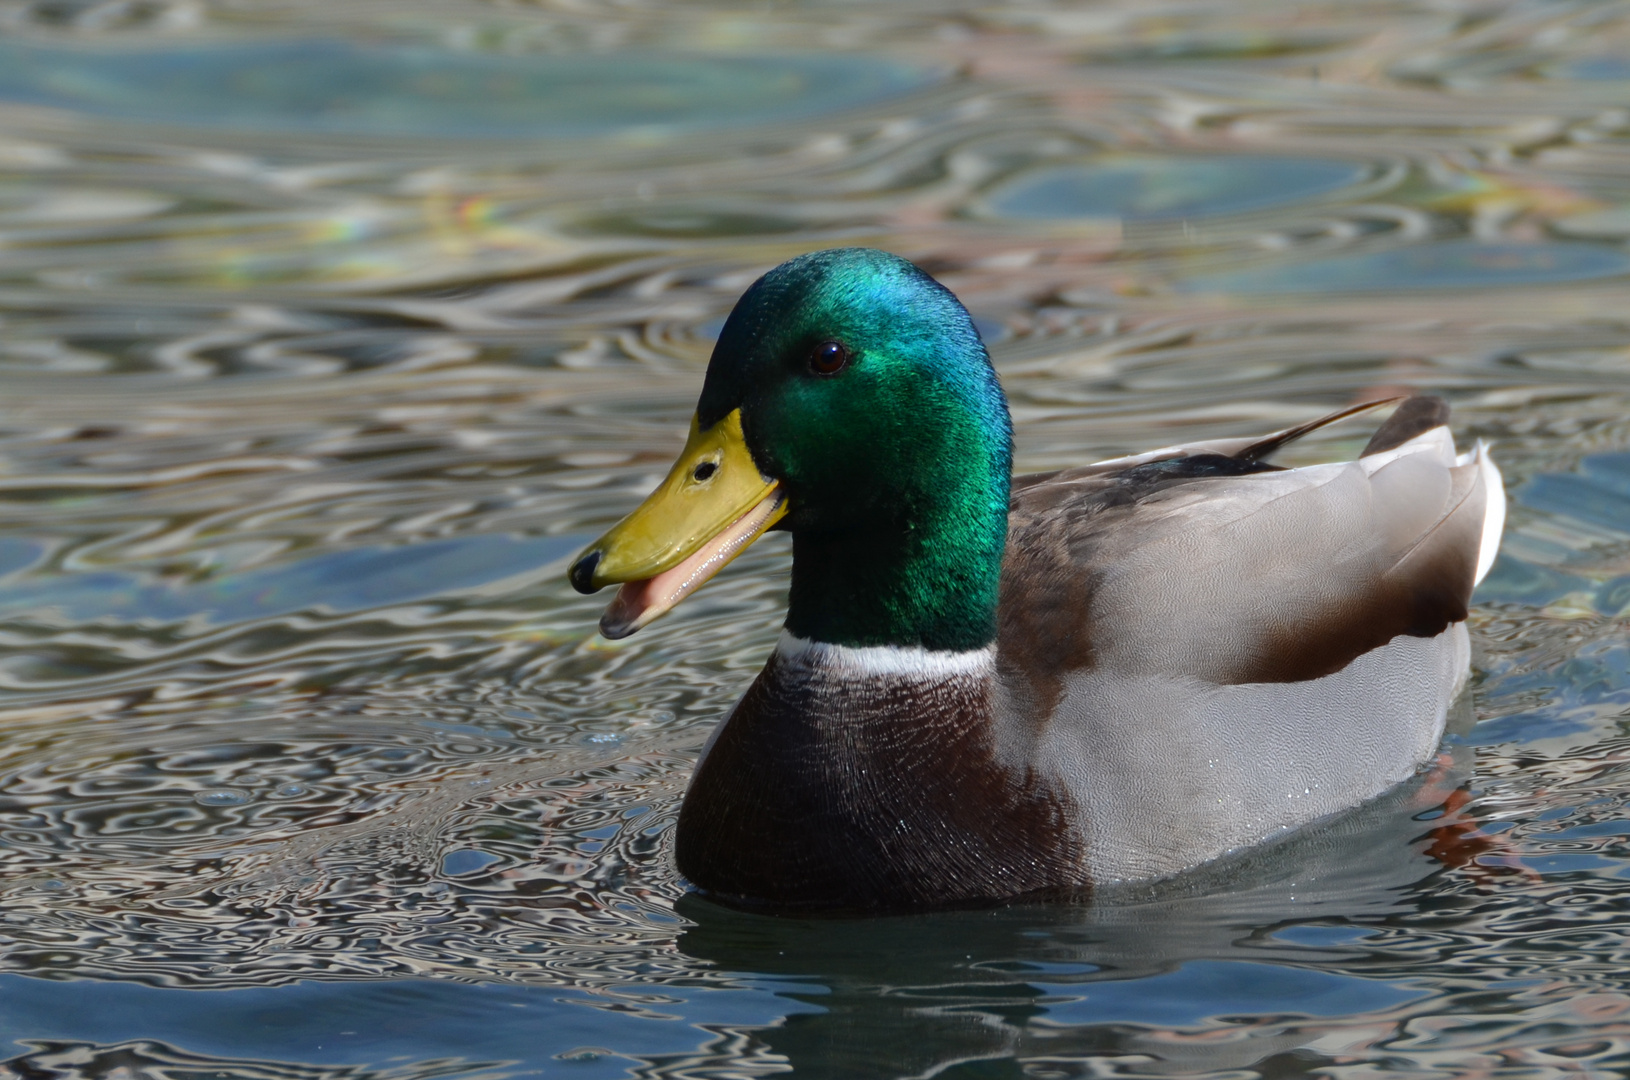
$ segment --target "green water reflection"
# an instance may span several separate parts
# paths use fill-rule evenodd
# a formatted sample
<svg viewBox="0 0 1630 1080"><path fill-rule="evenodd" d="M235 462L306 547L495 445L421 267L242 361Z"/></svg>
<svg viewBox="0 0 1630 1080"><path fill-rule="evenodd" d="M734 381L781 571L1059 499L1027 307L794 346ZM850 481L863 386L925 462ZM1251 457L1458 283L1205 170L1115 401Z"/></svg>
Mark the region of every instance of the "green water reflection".
<svg viewBox="0 0 1630 1080"><path fill-rule="evenodd" d="M926 85L934 78L928 70L861 55L677 56L654 53L520 56L337 40L306 40L90 49L0 42L0 100L78 110L119 119L252 130L369 136L478 137L590 136L634 130L677 133L790 121L887 99Z"/></svg>
<svg viewBox="0 0 1630 1080"><path fill-rule="evenodd" d="M1316 159L1222 156L1207 158L1119 158L1093 164L1047 168L1009 181L988 196L988 205L995 215L1020 218L1104 217L1142 219L1178 218L1242 212L1330 193L1359 182L1370 171L1368 166Z"/></svg>
<svg viewBox="0 0 1630 1080"><path fill-rule="evenodd" d="M1183 281L1182 287L1191 291L1254 294L1325 293L1348 291L1497 288L1580 281L1630 274L1630 255L1616 248L1581 244L1494 244L1471 241L1453 241L1299 262L1295 264L1196 276Z"/></svg>

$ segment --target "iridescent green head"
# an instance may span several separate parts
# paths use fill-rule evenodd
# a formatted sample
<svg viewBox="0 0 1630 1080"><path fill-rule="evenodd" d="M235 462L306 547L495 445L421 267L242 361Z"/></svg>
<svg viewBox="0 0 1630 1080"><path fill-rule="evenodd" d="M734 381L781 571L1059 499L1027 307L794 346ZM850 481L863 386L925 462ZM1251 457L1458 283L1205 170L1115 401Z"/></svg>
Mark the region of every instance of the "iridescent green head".
<svg viewBox="0 0 1630 1080"><path fill-rule="evenodd" d="M665 487L676 500L699 484L728 486L732 494L719 518L729 517L746 543L773 523L794 533L794 561L787 629L804 638L846 645L918 645L937 650L979 648L994 639L997 588L1006 530L1012 436L1006 403L988 355L965 309L949 291L904 259L871 249L839 249L797 257L766 274L743 295L720 333L698 406L691 442ZM578 560L572 578L580 587L625 579L664 562L655 576L685 570L707 547L685 544L628 572L596 571L606 560L617 558L643 508ZM732 454L722 433L735 427L757 476L740 463L728 479Z"/></svg>

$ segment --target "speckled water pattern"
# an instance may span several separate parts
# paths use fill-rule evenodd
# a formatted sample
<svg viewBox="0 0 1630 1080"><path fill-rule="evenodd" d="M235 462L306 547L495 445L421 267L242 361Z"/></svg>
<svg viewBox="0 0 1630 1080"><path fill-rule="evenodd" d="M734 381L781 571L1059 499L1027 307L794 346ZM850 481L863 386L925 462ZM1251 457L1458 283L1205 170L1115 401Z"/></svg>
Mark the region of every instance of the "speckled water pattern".
<svg viewBox="0 0 1630 1080"><path fill-rule="evenodd" d="M0 0L0 1077L496 1080L511 1077L1325 1077L1618 1077L1630 1069L1630 3L1551 0L658 3L653 0ZM1420 388L1452 399L1459 438L1492 440L1513 499L1506 544L1471 616L1478 674L1440 767L1380 803L1174 885L1107 895L1100 902L863 921L780 920L730 913L686 894L669 852L677 804L703 739L773 646L786 594L788 543L771 536L662 622L621 643L592 635L603 597L579 598L562 580L567 558L649 490L681 444L714 334L749 281L793 253L854 243L890 248L927 266L969 304L1013 401L1021 469L1044 469L1189 438L1258 433L1387 389ZM1294 464L1352 455L1369 431L1355 423L1296 447Z"/></svg>

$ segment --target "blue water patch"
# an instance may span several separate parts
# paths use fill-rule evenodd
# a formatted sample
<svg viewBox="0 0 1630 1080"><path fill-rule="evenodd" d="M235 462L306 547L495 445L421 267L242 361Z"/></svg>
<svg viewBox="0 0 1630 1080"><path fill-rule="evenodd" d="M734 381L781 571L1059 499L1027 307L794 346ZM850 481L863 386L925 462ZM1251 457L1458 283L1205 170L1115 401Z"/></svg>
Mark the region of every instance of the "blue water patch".
<svg viewBox="0 0 1630 1080"><path fill-rule="evenodd" d="M1376 931L1365 927L1344 925L1299 924L1282 928L1271 935L1272 939L1294 944L1315 947L1326 947L1347 945L1375 935Z"/></svg>
<svg viewBox="0 0 1630 1080"><path fill-rule="evenodd" d="M1313 1016L1346 1016L1389 1009L1428 996L1429 992L1401 984L1294 967L1235 961L1193 961L1172 972L1133 981L1060 984L1031 983L1048 994L1071 999L1047 1004L1044 1023L1062 1025L1121 1023L1188 1027L1219 1016L1290 1014Z"/></svg>
<svg viewBox="0 0 1630 1080"><path fill-rule="evenodd" d="M1489 573L1474 591L1473 603L1511 603L1542 607L1572 593L1592 590L1595 584L1588 578L1520 560L1502 553L1496 559Z"/></svg>
<svg viewBox="0 0 1630 1080"><path fill-rule="evenodd" d="M1582 873L1596 873L1615 869L1622 870L1630 866L1626 861L1591 852L1563 852L1551 854L1527 854L1522 859L1522 866L1543 875L1552 875Z"/></svg>
<svg viewBox="0 0 1630 1080"><path fill-rule="evenodd" d="M1513 500L1524 507L1607 531L1630 535L1630 453L1613 452L1586 456L1575 473L1539 473L1511 493ZM1515 603L1541 607L1570 594L1587 593L1596 609L1611 616L1630 608L1630 574L1600 582L1562 569L1534 564L1502 554L1473 597L1478 602Z"/></svg>
<svg viewBox="0 0 1630 1080"><path fill-rule="evenodd" d="M615 1009L615 1000L557 987L471 984L414 979L368 982L302 982L282 987L205 991L90 981L50 981L0 974L0 1028L10 1040L71 1040L102 1044L152 1039L196 1055L240 1062L244 1059L378 1067L383 1075L412 1074L409 1063L441 1062L434 1076L458 1076L502 1064L533 1074L599 1078L628 1076L636 1063L629 1060L692 1053L720 1037L698 1025L754 1027L775 1023L790 1014L822 1011L765 989L748 987L702 988L665 986L643 994L639 1009ZM605 1045L617 1047L617 1054L594 1052Z"/></svg>
<svg viewBox="0 0 1630 1080"><path fill-rule="evenodd" d="M1548 77L1586 81L1630 81L1630 58L1622 55L1603 55L1581 58L1548 67L1544 71Z"/></svg>
<svg viewBox="0 0 1630 1080"><path fill-rule="evenodd" d="M1464 737L1465 744L1474 746L1579 736L1630 711L1630 646L1615 636L1587 643L1558 663L1493 673L1478 694L1483 701L1538 699L1545 704L1510 715L1481 722Z"/></svg>
<svg viewBox="0 0 1630 1080"><path fill-rule="evenodd" d="M1557 839L1564 840L1582 839L1609 836L1613 837L1630 836L1630 821L1620 820L1594 822L1561 830L1554 835Z"/></svg>
<svg viewBox="0 0 1630 1080"><path fill-rule="evenodd" d="M501 857L478 849L460 849L449 852L443 856L441 864L441 873L447 876L459 876L477 873L502 861Z"/></svg>
<svg viewBox="0 0 1630 1080"><path fill-rule="evenodd" d="M1549 513L1558 514L1595 526L1630 535L1630 453L1605 453L1584 458L1577 473L1537 475L1519 489L1515 497L1523 505Z"/></svg>
<svg viewBox="0 0 1630 1080"><path fill-rule="evenodd" d="M587 136L650 129L674 132L716 130L804 119L890 99L937 81L938 72L867 55L707 56L628 53L545 55L511 55L363 42L321 41L215 42L114 49L0 43L0 100L70 109L113 118L230 129L349 135L470 137Z"/></svg>
<svg viewBox="0 0 1630 1080"><path fill-rule="evenodd" d="M0 578L28 568L39 562L45 555L48 549L44 544L34 540L17 537L2 537L0 541Z"/></svg>
<svg viewBox="0 0 1630 1080"><path fill-rule="evenodd" d="M179 622L197 617L214 626L311 609L341 613L411 602L472 589L537 569L576 552L588 538L584 536L523 537L485 534L405 545L360 547L192 582L161 582L137 573L113 570L17 579L0 586L0 613L11 614L46 609L76 621L110 617L133 621Z"/></svg>
<svg viewBox="0 0 1630 1080"><path fill-rule="evenodd" d="M1170 219L1244 212L1328 194L1359 182L1370 172L1370 167L1356 162L1313 158L1249 156L1190 157L1118 156L1090 162L1049 167L1028 172L998 185L984 200L990 212L1002 217L1053 219L1077 218Z"/></svg>
<svg viewBox="0 0 1630 1080"><path fill-rule="evenodd" d="M1460 744L1473 747L1531 743L1549 739L1563 739L1583 736L1595 729L1599 717L1598 710L1580 707L1578 701L1569 699L1547 707L1480 722L1466 735L1460 739Z"/></svg>
<svg viewBox="0 0 1630 1080"><path fill-rule="evenodd" d="M1469 240L1456 240L1197 276L1176 283L1180 291L1249 294L1286 294L1401 291L1557 284L1611 277L1630 273L1630 254L1617 248L1581 243L1485 243Z"/></svg>

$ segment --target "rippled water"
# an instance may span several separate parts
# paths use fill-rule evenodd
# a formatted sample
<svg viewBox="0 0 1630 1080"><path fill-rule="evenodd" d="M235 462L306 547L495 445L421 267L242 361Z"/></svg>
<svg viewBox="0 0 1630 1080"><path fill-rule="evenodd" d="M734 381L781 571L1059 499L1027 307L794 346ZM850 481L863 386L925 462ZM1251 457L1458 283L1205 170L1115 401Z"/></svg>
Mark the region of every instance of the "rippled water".
<svg viewBox="0 0 1630 1080"><path fill-rule="evenodd" d="M1612 1076L1630 1069L1630 343L1630 4L1453 0L1368 2L653 4L604 1L3 0L0 13L0 1015L7 1075L264 1077L803 1076ZM918 260L963 296L986 334L1014 405L1022 468L1048 468L1193 437L1260 432L1385 388L1420 387L1452 398L1460 437L1492 439L1514 498L1507 544L1473 617L1480 675L1442 767L1374 807L1171 887L1108 896L1092 907L1037 906L888 920L811 922L736 915L685 895L668 852L677 801L706 732L767 654L781 618L788 547L772 536L660 625L624 643L591 636L602 598L578 598L561 579L568 553L635 504L679 448L714 333L744 285L789 254L836 244L880 245ZM1353 426L1296 449L1298 463L1353 453L1368 433Z"/></svg>

